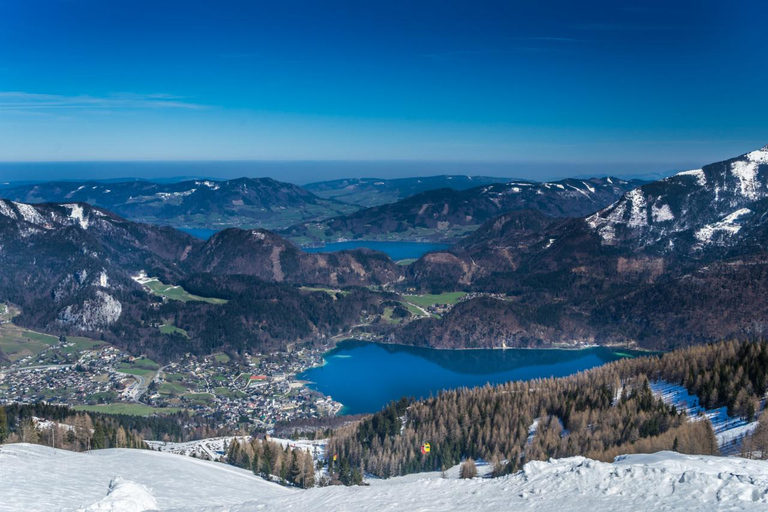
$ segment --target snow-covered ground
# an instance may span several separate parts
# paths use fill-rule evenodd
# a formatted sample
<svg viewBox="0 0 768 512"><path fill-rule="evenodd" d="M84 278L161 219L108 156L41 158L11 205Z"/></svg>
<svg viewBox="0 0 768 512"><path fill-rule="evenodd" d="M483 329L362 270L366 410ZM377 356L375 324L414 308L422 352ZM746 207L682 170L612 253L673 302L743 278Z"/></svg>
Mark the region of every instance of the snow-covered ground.
<svg viewBox="0 0 768 512"><path fill-rule="evenodd" d="M768 506L768 462L731 458L680 455L672 452L626 456L613 463L602 463L579 457L546 462L530 462L520 473L496 479L457 480L458 468L452 468L445 479L435 472L383 480L372 480L369 487L326 487L303 491L284 488L232 467L166 453L122 449L97 451L90 454L71 453L40 446L17 444L0 446L0 509L17 511L92 510L130 511L153 510L217 511L221 512L333 510L340 511L494 511L503 510L530 511L619 512L645 510L766 510Z"/></svg>
<svg viewBox="0 0 768 512"><path fill-rule="evenodd" d="M188 456L217 461L222 459L232 441L237 438L240 442L250 442L250 436L230 436L204 439L179 443L156 441L144 441L149 448L156 451ZM300 440L296 441L271 437L270 441L278 443L284 447L299 448L311 453L315 460L324 460L326 440Z"/></svg>
<svg viewBox="0 0 768 512"><path fill-rule="evenodd" d="M203 461L189 457L143 450L114 449L93 451L89 453L76 453L35 445L0 445L0 511L50 511L83 509L105 498L111 481L118 476L129 483L135 489L144 485L156 503L159 510L200 508L235 504L258 498L275 498L297 492L277 485L269 483L247 471L220 463ZM127 509L116 507L115 511Z"/></svg>
<svg viewBox="0 0 768 512"><path fill-rule="evenodd" d="M722 407L714 409L707 409L700 405L698 396L690 395L684 387L663 381L657 381L650 384L652 392L657 396L663 399L665 403L675 405L677 409L686 412L691 421L709 420L715 433L719 447L723 453L728 454L732 452L744 436L753 432L757 426L757 421L749 423L744 418L728 416L727 407Z"/></svg>
<svg viewBox="0 0 768 512"><path fill-rule="evenodd" d="M163 452L217 461L221 459L226 452L229 445L235 437L226 437L210 438L199 440L179 443L158 441L144 441L150 449Z"/></svg>

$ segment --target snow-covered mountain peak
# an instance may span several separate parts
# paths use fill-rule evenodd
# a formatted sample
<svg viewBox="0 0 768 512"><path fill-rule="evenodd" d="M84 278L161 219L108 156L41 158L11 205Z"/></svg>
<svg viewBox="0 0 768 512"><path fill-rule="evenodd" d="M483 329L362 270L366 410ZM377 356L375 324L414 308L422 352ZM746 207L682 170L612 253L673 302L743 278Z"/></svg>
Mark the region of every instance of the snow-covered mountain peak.
<svg viewBox="0 0 768 512"><path fill-rule="evenodd" d="M753 163L762 164L768 164L768 145L767 145L760 149L746 154L747 159Z"/></svg>
<svg viewBox="0 0 768 512"><path fill-rule="evenodd" d="M615 203L587 218L587 226L601 237L603 243L609 245L628 243L635 249L660 244L665 250L686 248L690 250L699 249L713 240L712 236L717 235L714 245L728 246L740 230L740 225L746 216L745 211L762 214L765 207L752 205L768 197L768 147L748 153L736 158L708 165L702 168L684 171L660 181L644 185L627 193ZM696 239L700 244L690 243Z"/></svg>

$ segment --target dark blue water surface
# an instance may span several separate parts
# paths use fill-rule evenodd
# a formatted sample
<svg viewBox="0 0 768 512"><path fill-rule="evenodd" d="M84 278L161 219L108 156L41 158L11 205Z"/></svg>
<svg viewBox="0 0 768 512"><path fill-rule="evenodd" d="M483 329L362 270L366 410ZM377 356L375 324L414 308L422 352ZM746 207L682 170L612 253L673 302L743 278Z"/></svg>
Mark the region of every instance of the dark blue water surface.
<svg viewBox="0 0 768 512"><path fill-rule="evenodd" d="M209 229L182 228L180 230L200 239L207 240L215 234L219 230Z"/></svg>
<svg viewBox="0 0 768 512"><path fill-rule="evenodd" d="M404 396L420 398L436 395L440 390L500 383L515 380L565 376L613 361L624 356L604 348L593 348L580 350L533 349L479 350L442 350L346 340L324 355L325 366L312 368L298 375L299 379L310 381L309 387L323 393L344 404L343 414L371 413L379 410L389 402Z"/></svg>
<svg viewBox="0 0 768 512"><path fill-rule="evenodd" d="M391 259L396 261L406 259L417 259L427 252L448 249L451 245L445 244L418 242L361 241L349 241L345 242L328 243L324 246L315 248L305 248L304 250L311 253L324 252L334 252L344 250L362 248L366 248L383 252L387 254Z"/></svg>

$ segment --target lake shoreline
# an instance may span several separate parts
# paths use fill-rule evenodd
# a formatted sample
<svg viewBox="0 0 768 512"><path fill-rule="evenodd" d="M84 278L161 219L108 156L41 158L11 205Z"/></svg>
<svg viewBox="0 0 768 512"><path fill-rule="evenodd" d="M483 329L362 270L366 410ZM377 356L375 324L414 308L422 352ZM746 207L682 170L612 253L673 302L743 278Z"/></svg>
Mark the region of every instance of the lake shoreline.
<svg viewBox="0 0 768 512"><path fill-rule="evenodd" d="M524 381L539 378L560 377L591 369L620 359L651 355L650 351L629 349L622 345L610 347L596 345L562 346L539 348L522 347L502 348L439 349L361 339L351 337L332 341L322 355L322 362L294 376L314 392L331 399L342 406L336 415L374 413L391 401L406 395L424 399L445 390L463 387L476 387L488 384L497 385L512 381ZM327 367L329 371L315 372Z"/></svg>

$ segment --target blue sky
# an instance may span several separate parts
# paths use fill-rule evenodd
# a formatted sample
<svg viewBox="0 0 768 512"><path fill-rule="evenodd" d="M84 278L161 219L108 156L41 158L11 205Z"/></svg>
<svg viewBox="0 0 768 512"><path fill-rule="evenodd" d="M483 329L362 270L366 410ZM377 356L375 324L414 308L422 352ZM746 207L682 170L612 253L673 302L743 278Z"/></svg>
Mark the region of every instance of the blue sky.
<svg viewBox="0 0 768 512"><path fill-rule="evenodd" d="M510 164L508 175L530 174L562 164L562 174L615 169L658 171L693 166L735 155L768 143L768 117L765 21L768 8L762 1L489 1L215 1L145 1L26 0L0 2L0 161L287 160L498 162Z"/></svg>

